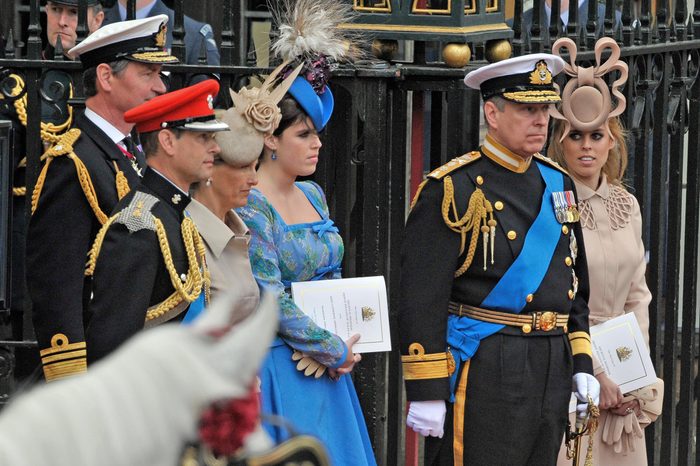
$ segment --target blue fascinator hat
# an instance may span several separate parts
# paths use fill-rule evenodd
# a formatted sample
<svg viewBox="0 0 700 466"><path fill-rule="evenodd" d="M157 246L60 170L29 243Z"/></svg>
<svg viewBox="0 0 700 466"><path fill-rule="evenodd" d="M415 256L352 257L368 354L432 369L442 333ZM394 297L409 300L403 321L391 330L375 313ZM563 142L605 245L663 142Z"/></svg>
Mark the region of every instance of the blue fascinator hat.
<svg viewBox="0 0 700 466"><path fill-rule="evenodd" d="M333 94L327 84L330 77L330 68L325 56L320 55L315 61L306 64L305 69L294 81L288 91L310 118L317 132L323 130L333 114Z"/></svg>
<svg viewBox="0 0 700 466"><path fill-rule="evenodd" d="M277 3L271 10L278 26L278 35L270 50L288 64L281 74L284 79L297 65L302 64L302 70L289 89L288 92L311 119L317 132L323 130L331 117L334 107L334 97L327 84L333 69L341 62L348 61L357 52L352 35L337 25L352 22L354 15L350 3L336 0L284 0Z"/></svg>

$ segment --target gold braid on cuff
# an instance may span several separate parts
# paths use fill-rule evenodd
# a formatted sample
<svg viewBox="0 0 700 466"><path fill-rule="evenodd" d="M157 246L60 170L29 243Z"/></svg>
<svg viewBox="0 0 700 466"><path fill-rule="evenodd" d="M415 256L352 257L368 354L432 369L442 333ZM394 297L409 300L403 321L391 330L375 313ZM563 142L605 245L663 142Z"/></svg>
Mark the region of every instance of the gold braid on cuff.
<svg viewBox="0 0 700 466"><path fill-rule="evenodd" d="M572 350L572 355L585 354L592 357L591 340L589 334L583 331L576 331L578 332L573 332L568 335Z"/></svg>
<svg viewBox="0 0 700 466"><path fill-rule="evenodd" d="M412 343L409 347L409 355L401 355L403 370L403 375L405 380L420 380L442 378L449 377L454 371L455 364L451 353L446 352L426 354L422 345L418 343Z"/></svg>

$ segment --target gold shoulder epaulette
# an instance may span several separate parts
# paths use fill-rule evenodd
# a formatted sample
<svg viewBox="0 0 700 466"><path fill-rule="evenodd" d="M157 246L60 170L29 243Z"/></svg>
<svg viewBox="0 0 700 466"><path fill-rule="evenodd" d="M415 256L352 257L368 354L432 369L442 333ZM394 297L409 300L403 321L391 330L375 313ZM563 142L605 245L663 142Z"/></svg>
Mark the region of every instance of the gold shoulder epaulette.
<svg viewBox="0 0 700 466"><path fill-rule="evenodd" d="M149 194L137 191L132 199L127 206L108 219L102 226L98 232L91 248L88 254L88 261L86 265L85 276L92 276L99 256L104 239L111 225L115 223L124 224L131 234L132 233L145 229L156 231L156 218L151 212L154 205L159 202L158 198Z"/></svg>
<svg viewBox="0 0 700 466"><path fill-rule="evenodd" d="M60 136L57 142L42 155L42 159L65 155L73 154L73 145L77 142L81 135L80 129L76 128L72 128Z"/></svg>
<svg viewBox="0 0 700 466"><path fill-rule="evenodd" d="M132 199L126 207L116 214L115 223L120 223L126 226L130 233L145 229L156 231L156 218L151 212L153 208L159 201L158 197L140 191L136 191Z"/></svg>
<svg viewBox="0 0 700 466"><path fill-rule="evenodd" d="M428 177L438 180L449 174L455 170L461 167L477 160L481 157L481 153L478 151L473 151L455 158L428 174Z"/></svg>
<svg viewBox="0 0 700 466"><path fill-rule="evenodd" d="M539 153L535 153L534 158L560 171L568 176L569 175L566 169L550 158L543 155Z"/></svg>

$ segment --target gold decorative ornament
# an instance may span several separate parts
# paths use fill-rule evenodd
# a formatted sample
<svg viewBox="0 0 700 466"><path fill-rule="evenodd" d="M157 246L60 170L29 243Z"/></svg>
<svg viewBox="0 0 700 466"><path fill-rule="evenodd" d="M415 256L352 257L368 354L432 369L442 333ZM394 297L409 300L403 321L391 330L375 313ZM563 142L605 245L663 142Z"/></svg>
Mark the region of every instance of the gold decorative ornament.
<svg viewBox="0 0 700 466"><path fill-rule="evenodd" d="M482 185L484 182L484 181L483 177L479 175L479 176L476 177L476 181L478 185Z"/></svg>
<svg viewBox="0 0 700 466"><path fill-rule="evenodd" d="M154 38L155 45L160 48L164 48L166 44L167 28L167 24L164 22L160 25L159 29Z"/></svg>
<svg viewBox="0 0 700 466"><path fill-rule="evenodd" d="M628 347L624 346L623 346L616 349L616 353L618 358L620 362L624 362L630 358L633 352L633 350Z"/></svg>
<svg viewBox="0 0 700 466"><path fill-rule="evenodd" d="M469 62L471 58L471 52L470 48L467 44L449 43L443 47L442 54L444 62L450 67L455 68L461 68L466 66Z"/></svg>
<svg viewBox="0 0 700 466"><path fill-rule="evenodd" d="M494 208L499 211L503 210L504 206L503 202L499 201L496 201L494 204Z"/></svg>
<svg viewBox="0 0 700 466"><path fill-rule="evenodd" d="M569 290L568 293L568 298L571 300L573 300L575 296L573 290Z"/></svg>
<svg viewBox="0 0 700 466"><path fill-rule="evenodd" d="M374 311L371 307L367 306L363 306L361 310L362 316L362 320L366 322L366 321L370 321L373 320L374 316L376 315L376 311Z"/></svg>
<svg viewBox="0 0 700 466"><path fill-rule="evenodd" d="M533 301L534 297L534 295L532 294L528 294L526 297L526 301L527 303L531 303Z"/></svg>
<svg viewBox="0 0 700 466"><path fill-rule="evenodd" d="M507 236L510 241L514 240L517 238L517 234L515 231L511 230L509 232L508 230Z"/></svg>
<svg viewBox="0 0 700 466"><path fill-rule="evenodd" d="M565 264L568 268L569 267L572 265L572 261L571 257L568 257L568 255L565 259Z"/></svg>
<svg viewBox="0 0 700 466"><path fill-rule="evenodd" d="M546 64L545 60L539 60L536 64L535 68L530 75L530 83L536 85L540 85L551 84L552 80L552 75Z"/></svg>
<svg viewBox="0 0 700 466"><path fill-rule="evenodd" d="M563 225L562 228L562 232L565 236L566 235L569 233L569 227L565 225Z"/></svg>
<svg viewBox="0 0 700 466"><path fill-rule="evenodd" d="M374 56L380 59L389 61L393 59L394 54L398 51L398 41L395 40L379 39L372 40L371 49Z"/></svg>
<svg viewBox="0 0 700 466"><path fill-rule="evenodd" d="M486 45L485 57L488 62L493 63L510 58L512 54L512 46L508 40L503 39L499 40L488 41Z"/></svg>

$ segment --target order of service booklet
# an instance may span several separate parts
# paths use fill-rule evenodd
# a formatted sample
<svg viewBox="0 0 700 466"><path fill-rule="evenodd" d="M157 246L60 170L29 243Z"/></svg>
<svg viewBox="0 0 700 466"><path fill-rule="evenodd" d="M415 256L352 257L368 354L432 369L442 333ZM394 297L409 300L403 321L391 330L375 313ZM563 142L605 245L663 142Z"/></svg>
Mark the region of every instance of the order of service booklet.
<svg viewBox="0 0 700 466"><path fill-rule="evenodd" d="M391 351L391 344L386 286L383 276L364 277L298 282L291 283L292 296L298 307L318 325L330 331L345 340L356 333L361 335L359 342L354 345L353 352L360 353Z"/></svg>
<svg viewBox="0 0 700 466"><path fill-rule="evenodd" d="M634 313L628 313L597 325L590 327L593 353L600 362L607 375L620 386L622 394L650 385L656 381L656 374L647 347L637 320ZM570 406L570 413L575 409L575 399L572 394Z"/></svg>

